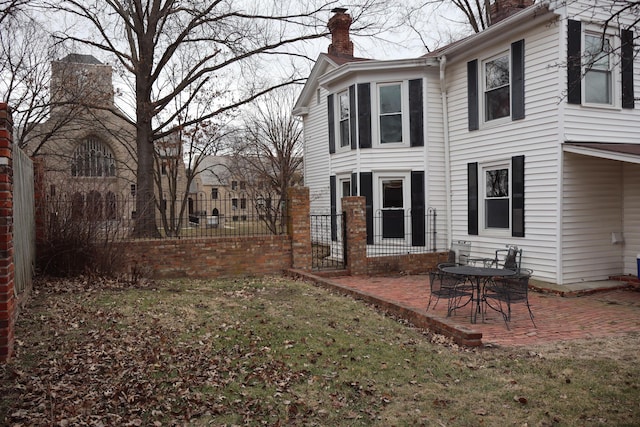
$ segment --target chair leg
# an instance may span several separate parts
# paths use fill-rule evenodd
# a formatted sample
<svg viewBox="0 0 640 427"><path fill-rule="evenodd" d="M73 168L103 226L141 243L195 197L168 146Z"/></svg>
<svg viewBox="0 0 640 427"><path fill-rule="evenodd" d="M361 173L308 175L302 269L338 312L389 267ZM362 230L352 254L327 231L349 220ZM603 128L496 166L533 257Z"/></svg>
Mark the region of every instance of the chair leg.
<svg viewBox="0 0 640 427"><path fill-rule="evenodd" d="M535 328L537 328L537 326L534 321L534 316L530 307L528 300L527 299L526 304L527 308L529 312L530 318Z"/></svg>

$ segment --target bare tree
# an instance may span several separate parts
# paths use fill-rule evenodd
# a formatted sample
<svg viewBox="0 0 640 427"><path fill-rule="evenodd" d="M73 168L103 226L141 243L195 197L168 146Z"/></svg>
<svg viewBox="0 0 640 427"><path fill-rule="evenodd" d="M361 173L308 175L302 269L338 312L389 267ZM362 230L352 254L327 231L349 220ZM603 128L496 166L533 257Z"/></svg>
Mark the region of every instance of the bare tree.
<svg viewBox="0 0 640 427"><path fill-rule="evenodd" d="M338 2L314 0L286 3L266 1L188 0L52 0L50 6L92 26L94 37L75 31L74 27L63 30L58 34L61 41L83 44L114 57L133 80L135 95L135 116L137 156L137 195L138 217L134 233L139 236L158 236L153 212L143 209L155 199L153 188L154 142L173 133L178 119L192 103L200 102L199 95L204 91L223 91L234 80L239 89L225 93L203 109L199 116L186 119L181 126L189 126L207 120L252 101L276 88L299 80L295 71L278 80L266 70L274 70L264 60L275 62L281 57L289 58L297 55L294 45L326 35L325 13ZM367 10L385 0L361 0L359 10ZM174 103L180 94L185 94L180 105Z"/></svg>
<svg viewBox="0 0 640 427"><path fill-rule="evenodd" d="M84 109L82 104L87 104L88 100L95 98L96 89L88 85L70 85L74 79L71 70L60 70L58 84L52 82L51 63L63 54L62 50L51 47L50 38L42 23L33 17L33 12L24 8L3 21L0 33L0 98L12 107L14 122L14 141L21 148L29 147L30 155L37 155L41 147L46 144L64 128L69 126Z"/></svg>
<svg viewBox="0 0 640 427"><path fill-rule="evenodd" d="M8 20L15 17L18 13L22 11L23 7L27 5L31 0L0 0L0 25L2 25Z"/></svg>
<svg viewBox="0 0 640 427"><path fill-rule="evenodd" d="M271 232L277 233L283 224L284 216L283 210L289 187L302 184L301 166L303 161L302 152L302 125L290 114L295 101L294 94L288 87L273 92L256 103L253 109L246 116L241 134L236 140L234 149L237 160L235 170L243 172L253 194L254 204L259 215L263 219Z"/></svg>

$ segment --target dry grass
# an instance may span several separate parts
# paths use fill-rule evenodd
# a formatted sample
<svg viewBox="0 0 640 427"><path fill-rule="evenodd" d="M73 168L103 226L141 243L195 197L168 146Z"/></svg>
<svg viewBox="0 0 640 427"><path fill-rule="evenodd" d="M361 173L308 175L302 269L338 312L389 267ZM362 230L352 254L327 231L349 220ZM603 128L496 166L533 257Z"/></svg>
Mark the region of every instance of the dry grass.
<svg viewBox="0 0 640 427"><path fill-rule="evenodd" d="M443 337L431 334L376 312L373 307L304 283L277 277L258 279L215 281L184 281L138 284L97 281L43 283L18 322L16 359L2 368L3 379L0 418L7 425L265 425L345 426L364 425L396 426L559 425L634 425L640 417L640 367L637 361L638 335L622 339L564 343L529 349L490 348L480 349L460 348Z"/></svg>

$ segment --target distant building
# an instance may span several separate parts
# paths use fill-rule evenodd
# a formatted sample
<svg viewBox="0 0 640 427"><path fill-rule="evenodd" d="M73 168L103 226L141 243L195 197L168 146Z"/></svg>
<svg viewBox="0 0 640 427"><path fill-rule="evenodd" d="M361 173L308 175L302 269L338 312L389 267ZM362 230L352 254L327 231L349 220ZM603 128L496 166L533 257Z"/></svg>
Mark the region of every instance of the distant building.
<svg viewBox="0 0 640 427"><path fill-rule="evenodd" d="M111 66L103 64L91 55L70 54L60 60L51 62L51 83L50 88L51 108L49 120L36 126L34 134L38 136L27 143L25 151L36 158L43 159L45 166L45 181L48 195L59 200L67 200L73 203L76 211L84 210L97 219L130 219L135 216L136 178L137 161L135 136L137 130L125 119L126 115L115 106ZM159 156L157 171L166 183L168 159L179 158L179 193L184 194L186 180L179 141L169 141L157 144ZM159 204L168 196L158 194Z"/></svg>

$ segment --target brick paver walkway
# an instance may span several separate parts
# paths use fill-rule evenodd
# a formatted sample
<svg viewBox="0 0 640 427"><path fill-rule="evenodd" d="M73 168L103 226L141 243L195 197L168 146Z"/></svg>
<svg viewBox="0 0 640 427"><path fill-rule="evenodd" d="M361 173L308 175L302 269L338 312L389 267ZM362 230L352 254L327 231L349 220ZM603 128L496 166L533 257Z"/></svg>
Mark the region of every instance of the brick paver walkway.
<svg viewBox="0 0 640 427"><path fill-rule="evenodd" d="M500 313L488 309L486 319L475 324L470 324L470 305L458 310L447 322L482 333L482 343L507 346L518 345L530 345L538 343L585 338L602 337L632 333L640 333L640 291L632 289L619 289L592 293L588 295L572 297L564 297L550 293L530 292L529 300L537 327L531 323L525 304L513 304L510 330L507 329ZM442 318L446 318L446 301L440 301L434 309L426 310L429 294L429 275L410 275L408 276L376 277L362 277L342 276L329 279L332 283L336 283L345 288L372 295L388 302L410 308L422 315Z"/></svg>

